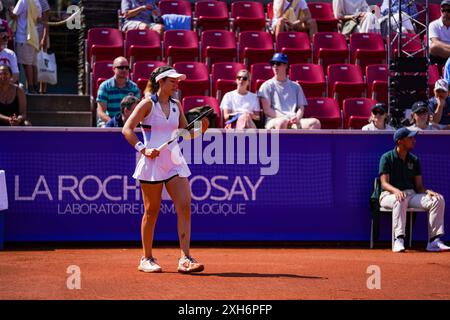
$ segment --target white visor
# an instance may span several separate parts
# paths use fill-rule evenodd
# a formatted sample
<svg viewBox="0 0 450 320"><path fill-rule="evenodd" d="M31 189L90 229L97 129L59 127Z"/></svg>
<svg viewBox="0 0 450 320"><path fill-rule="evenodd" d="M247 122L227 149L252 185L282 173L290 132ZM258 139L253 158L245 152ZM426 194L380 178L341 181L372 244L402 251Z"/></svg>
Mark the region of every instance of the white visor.
<svg viewBox="0 0 450 320"><path fill-rule="evenodd" d="M157 82L161 79L165 78L166 77L175 78L179 80L184 80L186 79L186 75L184 74L177 73L175 69L170 69L158 75L155 79L156 83Z"/></svg>

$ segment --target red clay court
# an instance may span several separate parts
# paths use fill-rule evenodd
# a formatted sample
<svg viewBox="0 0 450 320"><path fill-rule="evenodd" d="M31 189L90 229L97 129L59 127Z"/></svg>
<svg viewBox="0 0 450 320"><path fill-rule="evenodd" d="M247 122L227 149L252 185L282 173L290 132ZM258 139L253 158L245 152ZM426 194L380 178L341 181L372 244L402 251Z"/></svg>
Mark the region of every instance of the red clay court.
<svg viewBox="0 0 450 320"><path fill-rule="evenodd" d="M141 251L138 247L121 247L102 249L11 249L0 252L0 299L105 299L197 300L287 299L291 300L314 299L371 299L380 300L403 299L450 299L450 253L429 253L416 243L414 249L402 254L393 254L386 246L380 249L321 247L261 247L230 246L214 248L213 243L210 248L204 245L193 247L192 255L205 264L205 271L199 274L185 275L176 272L179 249L174 246L156 247L154 253L163 269L163 274L148 274L137 271L137 266ZM67 280L70 275L66 271L70 265L77 265L81 272L81 290L67 290ZM367 289L367 282L370 275L367 271L372 264L381 268L381 289Z"/></svg>

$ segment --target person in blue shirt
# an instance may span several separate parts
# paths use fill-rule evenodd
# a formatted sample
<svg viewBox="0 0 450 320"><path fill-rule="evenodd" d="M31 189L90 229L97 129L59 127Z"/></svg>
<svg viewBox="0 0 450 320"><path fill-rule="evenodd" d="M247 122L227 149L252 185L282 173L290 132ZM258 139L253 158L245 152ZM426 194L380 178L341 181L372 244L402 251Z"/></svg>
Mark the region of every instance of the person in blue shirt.
<svg viewBox="0 0 450 320"><path fill-rule="evenodd" d="M125 19L125 22L122 28L123 31L134 29L150 29L155 31L162 35L164 32L164 26L162 23L161 14L155 0L121 0L121 11Z"/></svg>
<svg viewBox="0 0 450 320"><path fill-rule="evenodd" d="M140 101L139 98L130 95L123 98L120 105L121 107L121 112L117 114L113 117L107 122L105 127L123 127L126 121L132 113L138 102Z"/></svg>
<svg viewBox="0 0 450 320"><path fill-rule="evenodd" d="M428 105L430 110L432 114L432 125L441 129L450 129L450 98L448 92L448 83L445 79L440 79L436 81L434 89L434 96L429 101Z"/></svg>

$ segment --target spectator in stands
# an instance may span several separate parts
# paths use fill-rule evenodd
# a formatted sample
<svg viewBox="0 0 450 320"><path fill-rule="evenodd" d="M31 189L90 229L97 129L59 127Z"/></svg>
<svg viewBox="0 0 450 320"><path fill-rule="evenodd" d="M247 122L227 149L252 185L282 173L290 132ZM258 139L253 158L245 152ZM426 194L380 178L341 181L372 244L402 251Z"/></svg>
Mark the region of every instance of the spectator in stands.
<svg viewBox="0 0 450 320"><path fill-rule="evenodd" d="M434 96L429 101L429 108L432 113L432 125L440 129L450 129L450 98L448 92L448 83L445 79L440 79L436 81L434 89Z"/></svg>
<svg viewBox="0 0 450 320"><path fill-rule="evenodd" d="M430 114L428 106L426 102L420 101L418 101L413 104L412 109L411 119L412 125L408 127L407 128L411 131L434 130L438 130L438 128L433 127L431 123L429 122L430 120Z"/></svg>
<svg viewBox="0 0 450 320"><path fill-rule="evenodd" d="M333 9L335 17L340 21L340 28L342 33L347 37L349 37L351 33L358 32L380 32L380 27L379 22L375 14L370 11L367 2L364 0L333 0Z"/></svg>
<svg viewBox="0 0 450 320"><path fill-rule="evenodd" d="M123 127L126 121L132 113L137 104L140 101L138 97L132 96L125 96L122 100L120 104L121 110L121 112L117 114L113 117L106 123L106 127Z"/></svg>
<svg viewBox="0 0 450 320"><path fill-rule="evenodd" d="M311 14L308 8L308 6L305 0L274 0L273 5L274 15L272 21L272 27L276 38L279 32L288 31L300 31L309 32L311 39L318 30L316 20L311 18Z"/></svg>
<svg viewBox="0 0 450 320"><path fill-rule="evenodd" d="M121 5L121 11L125 19L125 22L122 29L125 31L133 29L150 29L155 31L162 35L164 32L164 26L162 20L161 15L155 0L122 0Z"/></svg>
<svg viewBox="0 0 450 320"><path fill-rule="evenodd" d="M275 53L270 62L274 75L274 77L264 82L257 93L260 99L263 110L267 118L265 125L266 129L285 129L289 128L298 129L320 129L320 123L318 119L313 118L303 119L304 109L307 104L306 98L301 87L298 83L292 81L287 78L288 58L286 54L280 53Z"/></svg>
<svg viewBox="0 0 450 320"><path fill-rule="evenodd" d="M416 18L418 11L416 6L415 1L407 0L392 0L392 11L395 15L391 20L392 28L398 28L397 22L398 20L399 5L400 3L402 22L402 32L411 33L415 33L415 30L411 20L411 18ZM384 0L381 6L381 14L386 17L388 16L389 12L389 0ZM387 26L387 19L386 24Z"/></svg>
<svg viewBox="0 0 450 320"><path fill-rule="evenodd" d="M40 49L47 53L49 46L49 28L48 23L50 11L50 7L47 0L39 0L42 10L42 18L38 20L37 26L40 48ZM47 83L43 82L40 82L40 87L38 92L42 94L47 92Z"/></svg>
<svg viewBox="0 0 450 320"><path fill-rule="evenodd" d="M418 157L410 153L414 148L416 141L415 136L419 131L411 131L406 128L400 128L394 134L394 140L396 144L394 149L382 155L379 164L379 173L381 182L382 192L380 196L380 206L392 209L393 232L395 239L392 250L395 252L405 252L404 241L408 207L420 208L428 211L428 235L429 239L426 250L434 252L450 250L440 239L444 232L444 222L445 202L442 195L425 187L423 183L420 163Z"/></svg>
<svg viewBox="0 0 450 320"><path fill-rule="evenodd" d="M114 76L100 84L98 91L97 98L97 114L98 120L97 127L104 127L107 122L113 117L120 112L120 103L123 98L128 95L133 95L140 98L140 92L138 86L132 81L128 79L129 73L129 64L126 58L122 57L119 57L114 60L113 65Z"/></svg>
<svg viewBox="0 0 450 320"><path fill-rule="evenodd" d="M388 124L389 119L387 114L386 105L383 103L377 103L372 107L371 111L371 115L369 119L369 124L365 125L362 129L364 131L369 131L390 130L396 130Z"/></svg>
<svg viewBox="0 0 450 320"><path fill-rule="evenodd" d="M440 65L445 65L447 59L450 55L450 33L447 31L450 26L450 0L445 0L441 2L441 18L438 19L430 23L428 32L429 42L429 53L430 61L432 64L436 63Z"/></svg>
<svg viewBox="0 0 450 320"><path fill-rule="evenodd" d="M12 73L10 67L6 65L0 65L0 126L7 126L30 125L26 120L26 97L23 89L17 85L11 82Z"/></svg>
<svg viewBox="0 0 450 320"><path fill-rule="evenodd" d="M7 29L2 25L0 25L0 65L6 65L10 67L12 71L12 81L16 83L19 79L19 71L17 62L17 58L15 52L7 48L8 42L9 37Z"/></svg>
<svg viewBox="0 0 450 320"><path fill-rule="evenodd" d="M28 93L35 93L39 90L37 87L37 69L36 65L37 53L39 50L39 40L36 25L37 21L41 16L42 11L41 6L38 0L33 0L29 1L25 0L18 0L18 1L11 14L12 19L17 22L17 27L15 35L15 44L18 63L23 65L25 71L27 83L27 89Z"/></svg>
<svg viewBox="0 0 450 320"><path fill-rule="evenodd" d="M249 128L256 128L254 121L259 120L260 116L260 104L257 95L249 91L248 90L250 82L250 72L244 69L239 71L238 72L236 78L237 89L226 93L222 99L220 107L223 113L225 124L225 128L229 129L232 128L240 129Z"/></svg>

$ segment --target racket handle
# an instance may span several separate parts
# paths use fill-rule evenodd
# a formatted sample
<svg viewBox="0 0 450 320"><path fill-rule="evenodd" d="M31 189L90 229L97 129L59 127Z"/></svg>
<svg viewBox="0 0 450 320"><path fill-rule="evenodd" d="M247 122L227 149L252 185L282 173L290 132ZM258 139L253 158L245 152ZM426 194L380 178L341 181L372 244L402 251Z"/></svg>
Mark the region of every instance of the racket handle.
<svg viewBox="0 0 450 320"><path fill-rule="evenodd" d="M160 152L166 148L167 148L168 144L169 146L169 141L168 141L164 143L157 148L158 151Z"/></svg>

